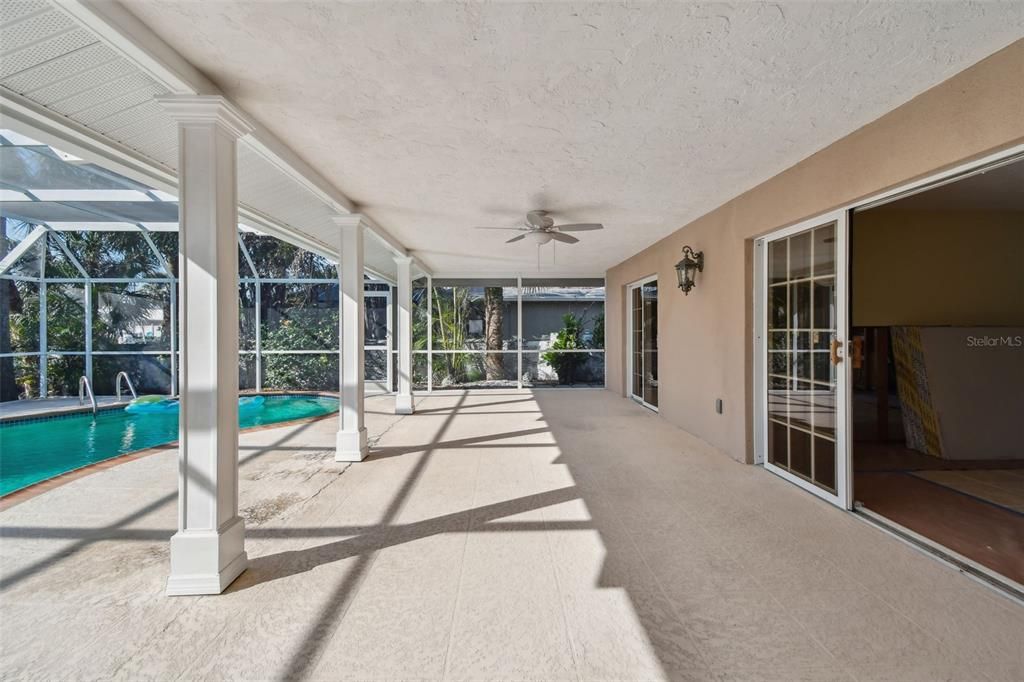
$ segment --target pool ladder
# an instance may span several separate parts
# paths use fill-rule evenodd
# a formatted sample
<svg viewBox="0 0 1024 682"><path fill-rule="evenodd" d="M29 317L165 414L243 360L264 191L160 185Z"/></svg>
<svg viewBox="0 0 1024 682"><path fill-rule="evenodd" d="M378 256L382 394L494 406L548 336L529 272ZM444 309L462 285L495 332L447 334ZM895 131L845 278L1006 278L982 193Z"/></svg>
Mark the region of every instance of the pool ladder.
<svg viewBox="0 0 1024 682"><path fill-rule="evenodd" d="M122 395L121 388L121 380L123 379L127 386L133 398L134 399L138 397L131 381L126 371L120 371L115 378L115 385L117 402L121 402Z"/></svg>
<svg viewBox="0 0 1024 682"><path fill-rule="evenodd" d="M80 405L84 405L84 397L88 394L94 418L97 412L97 403L90 383L88 377L82 375L79 381L79 399Z"/></svg>

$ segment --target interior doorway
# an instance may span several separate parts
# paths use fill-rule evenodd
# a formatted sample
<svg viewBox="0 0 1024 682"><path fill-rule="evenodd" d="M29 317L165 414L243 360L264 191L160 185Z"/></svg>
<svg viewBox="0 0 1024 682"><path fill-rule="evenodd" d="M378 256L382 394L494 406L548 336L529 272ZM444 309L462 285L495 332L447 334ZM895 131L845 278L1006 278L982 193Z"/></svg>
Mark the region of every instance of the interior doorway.
<svg viewBox="0 0 1024 682"><path fill-rule="evenodd" d="M1018 586L1024 582L1024 267L1024 161L1016 160L879 205L852 211L850 236L851 266L850 317L853 346L851 395L853 498L856 508L885 519L915 536L946 549L950 556L973 570Z"/></svg>
<svg viewBox="0 0 1024 682"><path fill-rule="evenodd" d="M656 412L658 408L658 284L656 275L629 286L630 311L629 322L629 357L630 394L633 399Z"/></svg>

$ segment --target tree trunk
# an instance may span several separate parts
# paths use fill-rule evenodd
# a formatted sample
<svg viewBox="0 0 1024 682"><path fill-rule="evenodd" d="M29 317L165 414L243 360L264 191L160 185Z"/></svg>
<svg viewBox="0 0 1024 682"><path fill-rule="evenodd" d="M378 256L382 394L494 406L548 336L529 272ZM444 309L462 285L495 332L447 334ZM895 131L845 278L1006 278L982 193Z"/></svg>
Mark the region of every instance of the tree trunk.
<svg viewBox="0 0 1024 682"><path fill-rule="evenodd" d="M485 292L485 343L487 351L502 351L503 306L504 307L503 291L502 287L486 287ZM485 365L486 380L500 380L504 378L503 359L503 354L499 352L495 352L486 354Z"/></svg>
<svg viewBox="0 0 1024 682"><path fill-rule="evenodd" d="M12 345L10 327L10 316L12 312L12 300L15 295L15 283L11 280L0 280L0 353L11 353ZM19 397L20 392L14 374L14 357L9 357L0 358L0 402L15 400ZM7 233L7 221L6 217L0 217L0 261L8 254Z"/></svg>

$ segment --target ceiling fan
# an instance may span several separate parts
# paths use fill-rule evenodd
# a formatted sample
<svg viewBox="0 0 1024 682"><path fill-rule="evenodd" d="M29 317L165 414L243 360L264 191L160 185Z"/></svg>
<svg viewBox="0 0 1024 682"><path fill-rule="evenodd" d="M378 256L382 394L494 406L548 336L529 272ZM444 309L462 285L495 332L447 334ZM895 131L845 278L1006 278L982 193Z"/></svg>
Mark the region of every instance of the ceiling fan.
<svg viewBox="0 0 1024 682"><path fill-rule="evenodd" d="M539 245L545 244L553 240L569 244L577 243L579 239L564 232L590 231L603 229L604 225L595 223L584 223L557 225L545 210L534 210L527 213L525 221L521 227L479 227L475 229L506 230L519 231L523 233L506 240L506 243L516 242L529 237Z"/></svg>

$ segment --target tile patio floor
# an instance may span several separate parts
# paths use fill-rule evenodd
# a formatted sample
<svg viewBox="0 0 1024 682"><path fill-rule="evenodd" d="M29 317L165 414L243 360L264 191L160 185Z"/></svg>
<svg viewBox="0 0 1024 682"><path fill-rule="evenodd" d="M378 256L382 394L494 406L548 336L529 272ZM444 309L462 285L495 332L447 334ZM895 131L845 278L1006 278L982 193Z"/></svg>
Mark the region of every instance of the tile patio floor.
<svg viewBox="0 0 1024 682"><path fill-rule="evenodd" d="M163 597L169 538L176 524L175 453L160 453L86 476L0 513L0 674L6 679L278 679L709 680L1024 680L1024 608L756 467L741 465L653 414L605 391L482 392L421 397L416 416L395 417L388 396L366 399L373 454L362 464L333 463L334 419L242 434L241 497L251 566L223 596Z"/></svg>

